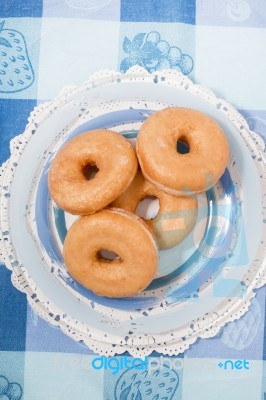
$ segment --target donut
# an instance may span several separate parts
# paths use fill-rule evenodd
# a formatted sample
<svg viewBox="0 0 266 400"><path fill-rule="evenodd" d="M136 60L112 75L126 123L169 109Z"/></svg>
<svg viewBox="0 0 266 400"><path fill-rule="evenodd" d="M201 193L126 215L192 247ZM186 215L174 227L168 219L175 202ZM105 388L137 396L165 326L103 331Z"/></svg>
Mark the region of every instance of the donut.
<svg viewBox="0 0 266 400"><path fill-rule="evenodd" d="M158 258L156 242L150 229L135 215L124 210L110 209L103 209L94 214L80 217L73 224L70 228L66 236L63 249L63 256L66 267L73 278L86 288L89 289L99 296L114 297L124 297L131 296L141 291L147 287L154 277L157 271L158 265ZM112 261L104 259L98 254L102 250L108 250L117 254L119 258Z"/></svg>
<svg viewBox="0 0 266 400"><path fill-rule="evenodd" d="M155 218L150 220L143 219L153 231L159 248L162 249L168 249L180 243L188 234L192 229L195 224L197 213L197 209L198 205L195 196L172 196L159 189L144 178L140 170L138 172L128 189L111 204L114 207L124 209L135 214L138 205L143 199L150 196L159 199L159 211Z"/></svg>
<svg viewBox="0 0 266 400"><path fill-rule="evenodd" d="M172 195L177 195L184 192L195 193L206 191L217 182L225 170L229 157L229 146L225 135L222 129L213 119L199 111L186 108L172 107L156 112L145 121L142 126L137 137L136 148L138 158L144 177L160 189L161 189ZM182 143L188 145L188 151L184 154L180 151L178 145Z"/></svg>
<svg viewBox="0 0 266 400"><path fill-rule="evenodd" d="M50 167L48 179L48 186L52 198L59 207L72 214L84 215L93 213L105 207L117 197L129 186L137 171L138 165L136 154L132 145L121 135L110 130L98 129L83 133L75 137L64 145L55 156ZM98 170L97 174L91 179L86 178L86 172L90 166L96 166Z"/></svg>

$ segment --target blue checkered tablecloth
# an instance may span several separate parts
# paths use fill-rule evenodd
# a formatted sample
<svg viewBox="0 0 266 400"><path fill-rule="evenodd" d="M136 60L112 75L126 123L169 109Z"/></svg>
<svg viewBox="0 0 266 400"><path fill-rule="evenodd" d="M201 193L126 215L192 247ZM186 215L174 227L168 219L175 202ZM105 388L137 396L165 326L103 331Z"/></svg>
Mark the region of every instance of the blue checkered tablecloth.
<svg viewBox="0 0 266 400"><path fill-rule="evenodd" d="M209 87L218 95L234 105L248 121L250 127L266 139L266 0L0 0L0 161L1 165L9 156L9 140L24 131L30 111L39 103L53 98L66 85L79 85L98 69L126 70L137 63L150 71L166 68L177 68L193 80ZM0 269L0 399L4 400L77 400L171 400L260 400L266 398L266 381L265 288L258 290L249 310L240 320L230 323L215 338L199 340L179 357L179 368L172 372L165 365L157 377L150 378L137 371L136 380L127 369L122 369L115 375L111 369L95 369L91 367L96 354L67 337L58 329L51 326L34 314L28 305L25 296L12 286L9 271L1 264ZM242 361L239 368L223 368L225 360Z"/></svg>

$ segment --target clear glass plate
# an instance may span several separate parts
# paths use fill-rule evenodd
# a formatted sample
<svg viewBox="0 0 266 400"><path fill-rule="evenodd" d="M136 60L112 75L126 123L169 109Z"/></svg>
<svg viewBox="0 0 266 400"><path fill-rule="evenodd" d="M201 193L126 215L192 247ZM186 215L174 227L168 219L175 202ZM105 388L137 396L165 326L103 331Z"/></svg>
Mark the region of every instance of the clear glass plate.
<svg viewBox="0 0 266 400"><path fill-rule="evenodd" d="M124 74L108 71L98 73L80 87L66 89L53 101L40 106L34 111L23 135L14 140L10 159L3 168L2 178L1 211L2 245L3 261L14 271L13 280L18 288L26 292L31 305L46 319L51 321L76 340L81 340L98 351L110 354L127 350L134 354L141 352L148 353L155 349L165 353L170 350L177 354L198 338L213 334L230 318L235 319L254 294L253 290L264 282L265 231L263 224L265 184L265 160L258 136L248 130L247 122L229 104L217 98L210 90L194 84L180 73L173 70L150 74L138 67ZM199 209L195 228L182 243L170 249L159 252L159 275L145 291L131 298L111 299L97 296L77 283L68 273L62 260L62 246L67 230L73 219L61 210L51 201L47 186L47 175L52 158L64 143L83 131L99 128L108 128L116 130L130 140L134 140L143 121L155 111L172 105L197 109L209 115L221 125L228 139L231 153L230 161L224 174L218 183L206 193L197 196Z"/></svg>

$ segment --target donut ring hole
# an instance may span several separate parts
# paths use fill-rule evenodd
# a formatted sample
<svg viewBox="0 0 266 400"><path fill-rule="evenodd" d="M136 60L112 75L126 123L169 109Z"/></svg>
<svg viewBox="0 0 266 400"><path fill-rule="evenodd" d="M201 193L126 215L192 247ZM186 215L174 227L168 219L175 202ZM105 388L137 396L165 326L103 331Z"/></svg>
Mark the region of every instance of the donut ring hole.
<svg viewBox="0 0 266 400"><path fill-rule="evenodd" d="M153 219L158 215L160 207L159 201L157 197L153 196L145 196L138 204L135 213L140 217L146 220L151 220Z"/></svg>
<svg viewBox="0 0 266 400"><path fill-rule="evenodd" d="M87 164L83 169L83 174L87 180L92 180L96 175L98 173L99 169L96 164Z"/></svg>
<svg viewBox="0 0 266 400"><path fill-rule="evenodd" d="M113 262L122 261L119 255L112 251L105 249L100 249L96 254L97 259L101 261L108 262Z"/></svg>
<svg viewBox="0 0 266 400"><path fill-rule="evenodd" d="M176 149L177 153L182 154L180 155L187 154L190 152L190 147L188 142L184 136L181 136L176 142Z"/></svg>

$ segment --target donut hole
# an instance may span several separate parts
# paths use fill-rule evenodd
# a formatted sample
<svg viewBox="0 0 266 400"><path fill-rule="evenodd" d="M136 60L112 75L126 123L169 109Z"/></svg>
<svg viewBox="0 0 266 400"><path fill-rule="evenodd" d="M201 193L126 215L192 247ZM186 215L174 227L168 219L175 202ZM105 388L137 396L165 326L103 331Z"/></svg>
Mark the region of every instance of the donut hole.
<svg viewBox="0 0 266 400"><path fill-rule="evenodd" d="M135 213L140 217L144 219L149 220L153 219L157 216L160 207L158 198L153 196L147 196L141 200L138 204Z"/></svg>
<svg viewBox="0 0 266 400"><path fill-rule="evenodd" d="M177 140L176 145L176 149L179 154L186 154L190 152L190 147L188 143L184 137L181 137Z"/></svg>
<svg viewBox="0 0 266 400"><path fill-rule="evenodd" d="M118 261L122 259L119 256L119 255L112 251L106 249L102 249L97 252L97 258L102 261L110 261L108 262L114 261Z"/></svg>
<svg viewBox="0 0 266 400"><path fill-rule="evenodd" d="M99 170L96 164L92 164L90 165L86 165L83 170L83 173L85 177L87 180L91 180L95 177Z"/></svg>

